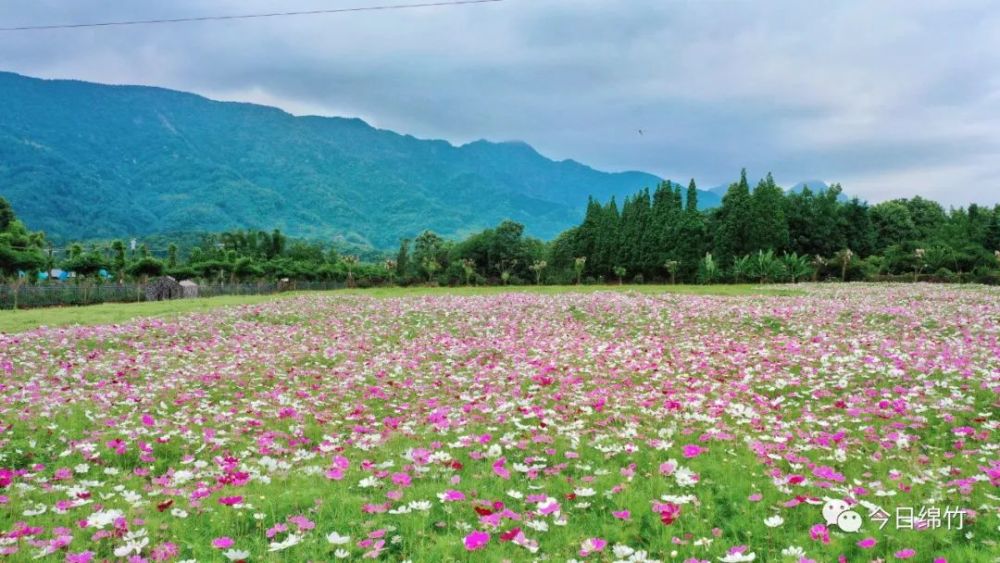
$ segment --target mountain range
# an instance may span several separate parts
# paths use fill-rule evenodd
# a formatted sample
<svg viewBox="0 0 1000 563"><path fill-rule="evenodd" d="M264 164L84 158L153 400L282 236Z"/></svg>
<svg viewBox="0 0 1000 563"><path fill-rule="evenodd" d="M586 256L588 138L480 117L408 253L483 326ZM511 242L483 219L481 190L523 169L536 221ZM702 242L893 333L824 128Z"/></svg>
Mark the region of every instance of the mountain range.
<svg viewBox="0 0 1000 563"><path fill-rule="evenodd" d="M214 101L194 94L147 86L114 86L71 80L45 80L0 71L0 192L32 229L45 231L52 240L106 239L169 233L216 232L235 228L278 229L294 237L331 240L375 248L390 248L428 228L447 237L463 236L509 218L525 224L527 233L547 240L581 221L589 195L603 202L613 196L620 200L644 187L653 188L663 180L645 172L603 172L572 160L555 161L542 155L526 143L478 141L459 146L440 140L426 140L373 127L358 118L294 116L276 108L246 103ZM723 192L699 190L700 208L718 206Z"/></svg>

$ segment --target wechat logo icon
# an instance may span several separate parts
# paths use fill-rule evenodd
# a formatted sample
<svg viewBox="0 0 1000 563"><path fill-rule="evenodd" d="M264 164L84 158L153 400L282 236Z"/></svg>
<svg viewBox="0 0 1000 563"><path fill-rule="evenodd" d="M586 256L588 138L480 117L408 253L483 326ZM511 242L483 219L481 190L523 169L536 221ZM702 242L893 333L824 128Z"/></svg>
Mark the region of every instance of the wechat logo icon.
<svg viewBox="0 0 1000 563"><path fill-rule="evenodd" d="M846 502L836 499L828 499L822 510L822 514L828 526L836 526L846 533L853 533L859 531L862 526L862 517L858 512L851 510Z"/></svg>

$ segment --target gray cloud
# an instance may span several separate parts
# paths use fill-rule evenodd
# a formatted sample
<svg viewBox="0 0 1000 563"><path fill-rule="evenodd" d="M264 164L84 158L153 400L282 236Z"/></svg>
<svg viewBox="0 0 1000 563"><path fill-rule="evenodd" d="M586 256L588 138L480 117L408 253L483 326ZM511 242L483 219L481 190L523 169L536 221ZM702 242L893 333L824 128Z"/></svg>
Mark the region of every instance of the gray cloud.
<svg viewBox="0 0 1000 563"><path fill-rule="evenodd" d="M1000 12L988 1L873 3L855 0L820 5L790 1L508 0L496 5L210 23L0 34L0 66L27 75L155 85L197 92L210 97L273 104L295 113L359 116L382 128L460 143L480 138L527 141L552 158L571 158L605 169L642 169L679 180L694 176L704 187L729 181L745 165L755 177L771 169L781 183L814 178L843 182L847 191L874 200L920 194L952 205L1000 200ZM177 2L47 1L0 5L0 20L4 25L272 11L274 1ZM380 4L386 0L299 1L279 4L285 10Z"/></svg>

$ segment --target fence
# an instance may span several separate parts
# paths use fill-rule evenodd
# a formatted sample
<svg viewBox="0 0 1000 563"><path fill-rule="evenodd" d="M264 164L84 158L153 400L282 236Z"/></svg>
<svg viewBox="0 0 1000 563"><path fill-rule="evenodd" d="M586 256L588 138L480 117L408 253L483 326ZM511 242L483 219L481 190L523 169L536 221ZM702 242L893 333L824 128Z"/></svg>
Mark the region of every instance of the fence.
<svg viewBox="0 0 1000 563"><path fill-rule="evenodd" d="M100 284L64 282L52 282L34 285L24 284L19 287L8 285L0 285L0 309L26 308L84 305L104 303L145 301L145 286L137 284L120 284L110 283ZM252 283L212 284L198 285L198 298L228 295L264 295L293 290L330 290L345 288L344 282L294 282L280 286L275 283Z"/></svg>

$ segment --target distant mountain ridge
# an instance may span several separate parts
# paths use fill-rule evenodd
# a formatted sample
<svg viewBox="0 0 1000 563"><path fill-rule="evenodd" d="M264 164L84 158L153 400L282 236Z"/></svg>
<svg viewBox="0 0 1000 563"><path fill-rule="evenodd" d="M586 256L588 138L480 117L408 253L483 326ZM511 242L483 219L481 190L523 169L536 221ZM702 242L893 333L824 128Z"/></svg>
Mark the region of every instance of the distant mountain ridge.
<svg viewBox="0 0 1000 563"><path fill-rule="evenodd" d="M243 103L213 101L194 94L153 87L104 85L70 80L42 80L0 71L0 192L33 229L42 229L55 239L110 238L173 232L216 231L235 228L281 229L290 235L311 238L342 237L352 243L387 249L427 228L447 236L460 236L509 218L524 223L529 234L547 239L580 222L589 194L603 201L615 195L619 200L645 187L654 188L662 179L643 172L602 172L572 160L552 161L524 143L478 141L460 146L377 129L358 119L291 115L276 108ZM719 197L702 191L700 207L717 205Z"/></svg>

